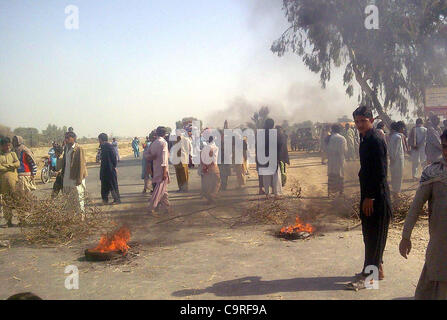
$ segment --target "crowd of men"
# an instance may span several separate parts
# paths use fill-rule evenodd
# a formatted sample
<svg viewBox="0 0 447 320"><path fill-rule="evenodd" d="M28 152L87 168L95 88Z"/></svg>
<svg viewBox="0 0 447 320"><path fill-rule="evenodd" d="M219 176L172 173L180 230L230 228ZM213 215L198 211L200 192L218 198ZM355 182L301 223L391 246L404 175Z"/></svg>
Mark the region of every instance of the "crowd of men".
<svg viewBox="0 0 447 320"><path fill-rule="evenodd" d="M169 167L170 162L174 165L179 194L189 192L190 169L196 167L201 179L201 195L208 204L215 204L219 192L227 190L229 177L234 174L237 181L237 189L241 189L246 183L248 172L248 148L247 137L241 137L242 155L241 159L236 159L236 137L232 137L231 152L225 152L225 135L224 130L228 129L226 123L223 130L218 131L220 139L217 144L211 129L205 128L200 137L193 137L191 125L183 130L177 130L173 140L168 134L165 127L159 127L150 134L143 145L142 170L141 177L144 181L143 194L148 191L152 182L152 195L149 206L151 214L161 210L165 212L170 211L170 207L167 186L170 182ZM281 197L282 187L286 181L286 166L289 162L287 144L287 136L280 127L276 126L278 133L276 137L277 141L277 162L273 174L259 175L259 193L270 197L270 188L276 198ZM269 130L275 128L273 119L267 119L265 127L266 131L265 149L268 156L269 150ZM258 170L266 165L257 163ZM230 160L226 158L229 154Z"/></svg>
<svg viewBox="0 0 447 320"><path fill-rule="evenodd" d="M439 117L431 114L424 126L423 119L417 119L415 127L407 134L406 125L401 121L392 123L388 135L383 122L376 125L371 108L362 105L354 111L355 130L347 123L344 128L338 124L323 129L321 137L323 160L327 159L328 194L343 193L345 160L360 159L359 181L361 194L360 213L365 250L363 267L356 280L348 284L348 288L357 290L367 288L372 282L384 279L383 254L386 244L390 220L393 214L391 202L391 192L400 193L406 152L411 154L413 178L417 178L420 166L424 167L421 174L420 184L405 222L399 247L400 254L406 259L412 248L411 234L423 206L428 201L430 238L427 250L425 265L416 290L415 299L447 299L447 217L447 129L441 130ZM215 137L207 127L199 138L193 136L191 128L177 131L174 140L170 138L165 127L160 126L150 133L143 145L142 169L141 177L144 181L143 194L152 188L148 211L156 216L156 211L171 212L168 193L170 162L174 165L179 192L189 192L189 170L195 166L201 178L201 196L206 199L208 204L214 204L220 191L227 188L228 178L233 170L237 177L238 189L245 185L248 172L248 141L246 136L242 137L242 155L238 162L235 150L237 144L235 135L229 144L225 143L225 132L220 130L220 143L216 144ZM287 143L287 136L280 126L275 126L274 119L266 119L262 139L256 136L255 145L259 192L269 198L272 191L275 198L280 198L286 179L286 165L290 164ZM0 140L0 195L5 196L29 192L36 189L34 182L37 170L37 165L32 151L25 146L21 137L15 135L12 140L6 137ZM87 170L84 150L76 141L76 134L71 130L64 135L63 155L58 155L57 166L60 171L53 186L53 197L61 191L70 196L81 214L85 211L84 202L85 198ZM117 166L119 159L116 139L110 144L107 134L102 133L97 137L100 144L100 169L101 195L104 205L109 204L109 193L116 204L121 202L118 184ZM132 144L135 159L139 157L139 139L134 137ZM259 160L259 150L267 157L275 153L273 162ZM12 226L12 212L8 210L4 214L8 226ZM379 279L370 279L369 275L376 270ZM388 166L391 172L391 191L388 184ZM230 153L224 151L229 145L232 149ZM199 162L193 161L198 156Z"/></svg>
<svg viewBox="0 0 447 320"><path fill-rule="evenodd" d="M406 218L399 247L400 254L406 259L411 250L411 235L418 217L422 213L424 204L428 202L430 238L426 255L426 261L415 292L415 299L447 299L447 235L445 231L447 227L447 127L444 121L444 131L439 127L440 119L435 114L430 116L424 127L422 119L418 119L415 126L407 137L405 125L402 121L391 123L390 134L385 134L383 124L374 127L375 120L372 112L367 106L361 106L352 113L360 139L359 151L360 161L360 170L359 175L361 196L360 207L360 214L365 251L362 271L356 275L357 280L347 284L348 289L358 290L373 287L373 283L384 279L383 254L386 244L390 220L393 215L391 200L391 191L388 184L388 167L390 167L392 191L396 193L401 191L402 178L406 151L411 153L413 178L415 179L420 165L425 165L420 178L420 183L410 210ZM342 128L337 123L331 127L331 132L326 140L325 150L328 160L328 192L343 192L343 176L345 156L348 151L347 139L341 135ZM373 272L377 272L377 279L369 278Z"/></svg>
<svg viewBox="0 0 447 320"><path fill-rule="evenodd" d="M390 132L386 134L384 122L380 122L375 125L378 136L384 140L388 150L387 157L390 168L391 188L392 194L397 195L402 192L402 185L406 160L407 156L410 159L412 176L414 182L419 180L422 168L442 159L441 141L440 137L443 131L440 126L440 118L432 113L425 123L421 118L418 118L415 125L408 134L406 124L402 121L392 122L390 126ZM327 158L328 172L328 195L342 194L344 190L344 167L347 160L356 160L358 155L360 136L357 130L354 130L348 122L343 129L340 124L335 124L322 130L321 139L321 148L323 163ZM447 129L447 119L444 122L444 129Z"/></svg>

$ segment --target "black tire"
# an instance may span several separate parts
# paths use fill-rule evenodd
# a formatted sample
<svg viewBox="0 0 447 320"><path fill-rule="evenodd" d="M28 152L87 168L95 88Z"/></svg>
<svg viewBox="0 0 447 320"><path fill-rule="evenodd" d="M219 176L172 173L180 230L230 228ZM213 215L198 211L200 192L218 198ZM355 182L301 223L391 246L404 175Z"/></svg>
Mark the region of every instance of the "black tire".
<svg viewBox="0 0 447 320"><path fill-rule="evenodd" d="M45 184L49 182L50 180L50 172L48 166L44 166L41 171L41 181Z"/></svg>
<svg viewBox="0 0 447 320"><path fill-rule="evenodd" d="M124 256L125 254L118 250L114 251L105 252L93 251L89 249L85 249L85 257L87 261L105 261L115 259Z"/></svg>

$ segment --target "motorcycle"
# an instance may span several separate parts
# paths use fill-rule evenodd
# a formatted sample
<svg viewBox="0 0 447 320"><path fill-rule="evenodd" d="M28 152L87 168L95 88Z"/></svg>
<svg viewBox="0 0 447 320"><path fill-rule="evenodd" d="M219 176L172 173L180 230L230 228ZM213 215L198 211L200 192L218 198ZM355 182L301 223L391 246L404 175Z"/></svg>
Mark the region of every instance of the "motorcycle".
<svg viewBox="0 0 447 320"><path fill-rule="evenodd" d="M49 182L52 177L56 177L57 175L57 173L54 167L52 166L51 159L50 157L46 157L45 159L44 157L44 165L41 171L41 181L45 184Z"/></svg>
<svg viewBox="0 0 447 320"><path fill-rule="evenodd" d="M98 147L97 150L96 159L96 163L100 163L101 161L101 147Z"/></svg>

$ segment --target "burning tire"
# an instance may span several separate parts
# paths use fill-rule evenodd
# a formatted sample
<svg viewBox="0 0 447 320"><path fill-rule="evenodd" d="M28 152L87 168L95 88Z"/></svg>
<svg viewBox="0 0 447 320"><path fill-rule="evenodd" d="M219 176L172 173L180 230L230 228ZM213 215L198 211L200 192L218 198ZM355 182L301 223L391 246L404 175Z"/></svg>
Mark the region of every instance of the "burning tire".
<svg viewBox="0 0 447 320"><path fill-rule="evenodd" d="M94 248L86 249L84 253L87 261L106 261L125 256L130 248L127 243L130 239L130 230L126 227L122 227L110 234L103 235L100 240L98 245Z"/></svg>
<svg viewBox="0 0 447 320"><path fill-rule="evenodd" d="M314 234L315 230L315 229L311 224L307 223L302 223L300 218L297 215L294 226L293 224L287 227L283 227L279 232L277 235L278 237L283 238L287 240L291 240L306 239L310 237Z"/></svg>
<svg viewBox="0 0 447 320"><path fill-rule="evenodd" d="M126 255L127 254L119 250L103 252L91 250L92 249L86 249L85 252L85 256L87 261L106 261L115 259Z"/></svg>

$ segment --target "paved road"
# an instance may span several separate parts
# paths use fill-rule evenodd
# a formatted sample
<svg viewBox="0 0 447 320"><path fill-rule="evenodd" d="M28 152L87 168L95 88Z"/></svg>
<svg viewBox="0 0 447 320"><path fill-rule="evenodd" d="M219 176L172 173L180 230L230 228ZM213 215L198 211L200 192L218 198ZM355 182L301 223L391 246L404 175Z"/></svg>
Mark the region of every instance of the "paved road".
<svg viewBox="0 0 447 320"><path fill-rule="evenodd" d="M197 196L200 184L196 170L191 173L191 190L189 194L177 194L175 176L171 174L170 197L175 211L172 215L156 218L147 214L147 201L149 196L141 194L142 186L140 160L126 159L119 164L119 181L123 204L108 208L118 224L127 223L132 230L132 240L138 244L139 256L125 264L112 265L101 263L91 263L81 260L82 253L88 244L97 241L97 237L86 242L73 244L69 247L39 248L23 245L0 251L0 298L5 298L11 294L22 291L32 291L48 299L263 299L402 299L412 297L423 263L423 255L414 255L406 262L398 255L396 240L390 239L385 256L385 268L387 279L380 283L380 290L367 290L357 293L343 290L343 283L351 280L353 274L359 271L362 263L363 250L360 230L345 232L344 225L333 224L308 241L286 242L272 236L272 231L279 227L253 224L230 227L227 221L242 214L241 201L263 204L257 195L257 178L253 175L244 191L223 191L218 202L218 207L209 207ZM80 271L80 290L66 290L64 268L68 265L76 265ZM98 179L98 168L90 168L86 186L96 202L100 200L100 185ZM324 170L318 166L319 158L309 158L293 164L300 170ZM8 229L0 229L0 236L6 237ZM230 188L234 187L236 177L231 177Z"/></svg>

